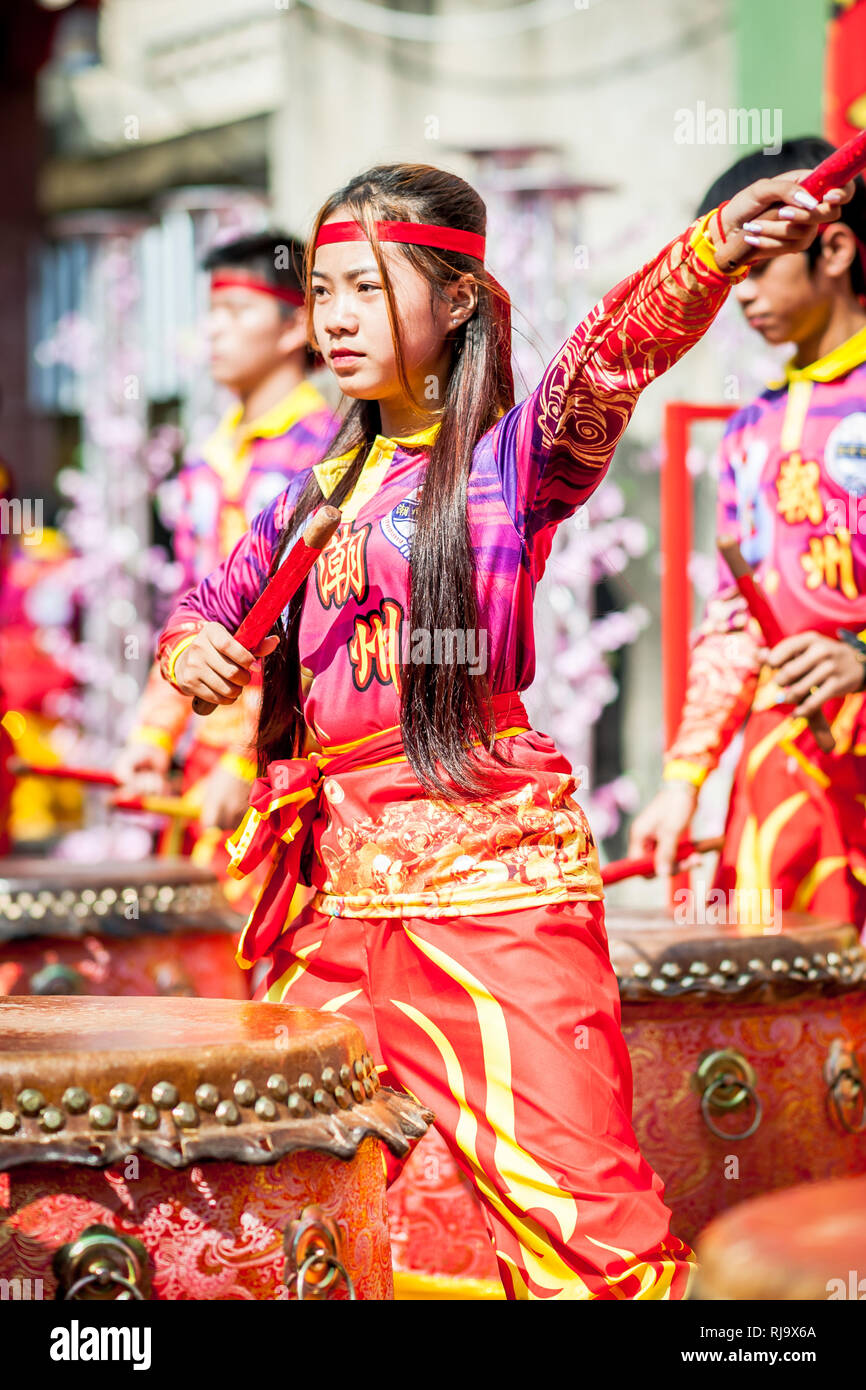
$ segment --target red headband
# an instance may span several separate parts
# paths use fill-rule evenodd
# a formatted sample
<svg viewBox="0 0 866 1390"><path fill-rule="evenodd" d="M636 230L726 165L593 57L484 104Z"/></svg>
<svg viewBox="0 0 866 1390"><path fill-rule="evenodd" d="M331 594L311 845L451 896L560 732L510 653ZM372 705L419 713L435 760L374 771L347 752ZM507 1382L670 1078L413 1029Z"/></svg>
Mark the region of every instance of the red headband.
<svg viewBox="0 0 866 1390"><path fill-rule="evenodd" d="M211 279L211 290L238 287L266 294L297 307L304 307L306 300L302 291L289 288L279 287L259 278L231 272L219 271L214 273Z"/></svg>
<svg viewBox="0 0 866 1390"><path fill-rule="evenodd" d="M485 261L485 239L483 235L437 224L377 221L375 227L379 240L425 246L458 252ZM494 290L494 312L497 334L497 346L501 375L510 403L515 399L511 361L511 302L509 296L488 271L488 278ZM367 240L367 233L361 225L353 220L323 225L318 231L315 247L337 243Z"/></svg>
<svg viewBox="0 0 866 1390"><path fill-rule="evenodd" d="M379 240L426 246L454 251L471 256L483 261L485 253L485 237L478 234L436 224L380 221L374 223ZM336 243L367 240L367 233L361 225L353 221L326 224L320 228L315 247Z"/></svg>

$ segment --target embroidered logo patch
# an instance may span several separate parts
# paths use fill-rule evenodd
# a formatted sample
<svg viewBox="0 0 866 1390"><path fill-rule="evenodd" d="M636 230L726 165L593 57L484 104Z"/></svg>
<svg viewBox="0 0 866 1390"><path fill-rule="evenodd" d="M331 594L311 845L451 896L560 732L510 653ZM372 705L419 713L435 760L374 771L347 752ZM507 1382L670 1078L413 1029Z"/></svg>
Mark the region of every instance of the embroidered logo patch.
<svg viewBox="0 0 866 1390"><path fill-rule="evenodd" d="M408 497L396 505L388 515L381 519L380 524L383 534L399 551L404 560L409 561L411 542L416 520L417 503L417 487Z"/></svg>
<svg viewBox="0 0 866 1390"><path fill-rule="evenodd" d="M857 497L866 495L866 412L856 412L845 417L830 433L825 448L825 466L831 478L845 491Z"/></svg>

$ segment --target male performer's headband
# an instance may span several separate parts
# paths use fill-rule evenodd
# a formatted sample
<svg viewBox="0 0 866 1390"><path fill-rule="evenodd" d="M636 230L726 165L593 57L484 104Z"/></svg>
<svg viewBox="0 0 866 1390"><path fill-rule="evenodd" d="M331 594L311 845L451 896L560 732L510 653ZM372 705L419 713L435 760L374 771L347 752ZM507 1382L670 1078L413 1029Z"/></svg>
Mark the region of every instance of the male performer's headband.
<svg viewBox="0 0 866 1390"><path fill-rule="evenodd" d="M376 221L375 226L379 240L429 247L463 253L484 262L486 241L484 235L438 224L391 221ZM494 308L501 375L511 403L515 399L511 361L511 301L507 293L488 271L488 279L494 291ZM367 231L356 221L345 221L326 224L320 227L315 244L316 248L326 245L354 241L367 241Z"/></svg>
<svg viewBox="0 0 866 1390"><path fill-rule="evenodd" d="M211 279L211 290L238 287L263 293L296 307L303 307L306 301L303 292L289 287L276 286L258 277L239 274L229 271L220 270L214 272Z"/></svg>

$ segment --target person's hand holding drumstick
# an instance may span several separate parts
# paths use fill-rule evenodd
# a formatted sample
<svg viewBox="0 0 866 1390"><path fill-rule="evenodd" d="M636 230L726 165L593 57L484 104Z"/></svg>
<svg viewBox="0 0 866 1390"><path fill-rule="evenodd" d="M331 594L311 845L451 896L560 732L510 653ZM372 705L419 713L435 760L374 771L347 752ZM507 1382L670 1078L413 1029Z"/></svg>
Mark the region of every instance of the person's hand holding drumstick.
<svg viewBox="0 0 866 1390"><path fill-rule="evenodd" d="M219 622L208 622L200 629L195 638L181 654L175 666L174 682L184 695L200 698L213 705L231 705L250 681L255 661L275 651L279 638L274 634L267 636L253 652L249 651Z"/></svg>

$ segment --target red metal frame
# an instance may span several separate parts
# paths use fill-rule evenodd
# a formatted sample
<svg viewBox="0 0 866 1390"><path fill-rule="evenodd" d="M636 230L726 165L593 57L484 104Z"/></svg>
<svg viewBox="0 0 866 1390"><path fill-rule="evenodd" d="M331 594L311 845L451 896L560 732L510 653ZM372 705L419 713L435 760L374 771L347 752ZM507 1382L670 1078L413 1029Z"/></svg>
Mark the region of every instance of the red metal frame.
<svg viewBox="0 0 866 1390"><path fill-rule="evenodd" d="M687 460L691 426L694 422L713 419L726 420L738 409L739 405L703 405L682 401L666 402L664 418L664 453L660 491L662 572L661 579L661 631L665 748L673 742L679 724L686 691L688 664L688 641L691 625L692 591L688 570L693 534L693 495ZM688 874L681 874L671 880L671 901L676 890L688 887Z"/></svg>

